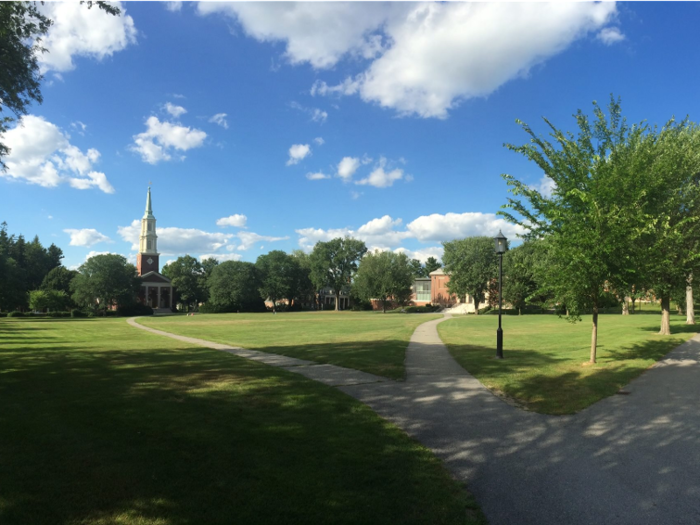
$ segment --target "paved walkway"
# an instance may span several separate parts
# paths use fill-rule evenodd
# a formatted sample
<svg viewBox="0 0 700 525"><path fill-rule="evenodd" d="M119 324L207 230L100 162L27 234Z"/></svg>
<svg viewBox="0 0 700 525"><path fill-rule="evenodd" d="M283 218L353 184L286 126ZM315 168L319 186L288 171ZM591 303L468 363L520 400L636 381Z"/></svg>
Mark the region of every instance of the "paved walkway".
<svg viewBox="0 0 700 525"><path fill-rule="evenodd" d="M560 417L525 412L498 399L453 360L437 333L436 326L450 316L421 324L412 336L406 355L407 380L401 383L354 370L237 348L151 329L129 320L132 325L155 333L264 362L337 387L366 404L433 450L457 477L467 483L492 525L511 524L636 524L699 524L700 516L700 335L672 351L664 360L624 388L629 395L612 396L575 415Z"/></svg>

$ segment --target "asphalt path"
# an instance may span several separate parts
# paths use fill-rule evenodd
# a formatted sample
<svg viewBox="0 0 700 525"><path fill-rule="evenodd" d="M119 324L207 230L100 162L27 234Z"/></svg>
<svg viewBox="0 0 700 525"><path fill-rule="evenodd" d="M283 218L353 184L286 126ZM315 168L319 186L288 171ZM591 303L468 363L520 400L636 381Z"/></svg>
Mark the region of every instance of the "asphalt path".
<svg viewBox="0 0 700 525"><path fill-rule="evenodd" d="M552 524L700 524L700 336L695 336L623 389L628 394L611 396L572 416L548 416L524 411L499 399L454 361L438 335L436 326L450 316L420 324L412 336L406 355L407 381L399 382L336 366L319 364L175 335L145 327L130 319L130 324L146 330L279 366L338 388L366 404L432 450L459 479L466 482L492 525L521 524L545 525Z"/></svg>

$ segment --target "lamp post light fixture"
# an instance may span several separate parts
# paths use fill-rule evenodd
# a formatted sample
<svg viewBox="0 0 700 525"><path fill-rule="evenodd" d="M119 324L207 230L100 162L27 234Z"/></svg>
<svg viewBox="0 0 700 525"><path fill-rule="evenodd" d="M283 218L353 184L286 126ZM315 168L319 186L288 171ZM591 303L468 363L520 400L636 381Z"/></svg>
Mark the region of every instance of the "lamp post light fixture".
<svg viewBox="0 0 700 525"><path fill-rule="evenodd" d="M503 334L501 317L502 319L502 285L503 281L502 268L503 255L507 249L507 239L499 229L499 234L494 238L495 244L495 251L499 256L499 295L498 299L499 307L499 311L497 335L497 344L496 359L503 359Z"/></svg>

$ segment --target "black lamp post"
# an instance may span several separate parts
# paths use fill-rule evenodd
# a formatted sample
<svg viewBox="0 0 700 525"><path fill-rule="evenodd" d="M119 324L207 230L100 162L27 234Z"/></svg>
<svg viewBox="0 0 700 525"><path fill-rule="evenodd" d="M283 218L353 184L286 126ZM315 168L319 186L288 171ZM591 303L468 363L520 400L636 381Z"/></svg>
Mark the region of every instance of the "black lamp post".
<svg viewBox="0 0 700 525"><path fill-rule="evenodd" d="M499 257L499 313L497 335L497 346L496 359L503 359L503 334L501 321L502 313L502 285L503 281L502 266L503 255L507 248L507 239L499 229L499 234L494 238L495 244L495 250Z"/></svg>

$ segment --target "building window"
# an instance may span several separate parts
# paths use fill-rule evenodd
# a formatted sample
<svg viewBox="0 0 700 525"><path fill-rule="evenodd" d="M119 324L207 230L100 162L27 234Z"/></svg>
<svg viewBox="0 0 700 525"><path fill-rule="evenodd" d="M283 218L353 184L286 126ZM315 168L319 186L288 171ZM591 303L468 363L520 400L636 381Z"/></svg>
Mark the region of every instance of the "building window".
<svg viewBox="0 0 700 525"><path fill-rule="evenodd" d="M427 302L431 301L431 285L430 281L415 281L415 289L416 301Z"/></svg>
<svg viewBox="0 0 700 525"><path fill-rule="evenodd" d="M150 250L152 249L152 242L153 241L149 240L147 242L147 249Z"/></svg>

